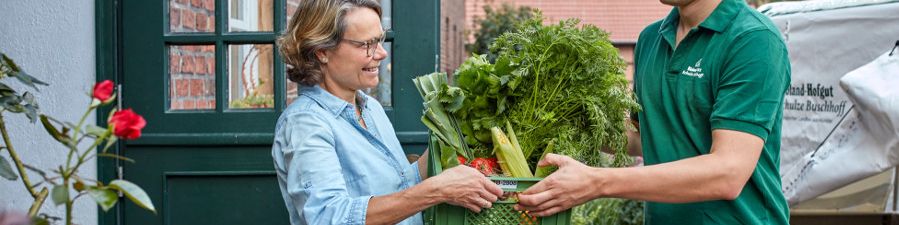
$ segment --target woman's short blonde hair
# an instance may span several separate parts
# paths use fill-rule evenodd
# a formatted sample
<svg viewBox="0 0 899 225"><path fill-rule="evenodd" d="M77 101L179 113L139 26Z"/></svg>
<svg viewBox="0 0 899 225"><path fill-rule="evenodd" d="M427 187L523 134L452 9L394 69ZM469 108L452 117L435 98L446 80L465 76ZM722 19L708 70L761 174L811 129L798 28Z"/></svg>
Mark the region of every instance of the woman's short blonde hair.
<svg viewBox="0 0 899 225"><path fill-rule="evenodd" d="M350 10L361 7L372 9L381 17L381 8L378 2L371 0L302 0L289 23L286 31L278 38L279 51L284 61L288 66L287 76L289 80L304 85L314 85L322 82L321 63L315 53L320 50L334 49L342 39L347 25L344 17Z"/></svg>

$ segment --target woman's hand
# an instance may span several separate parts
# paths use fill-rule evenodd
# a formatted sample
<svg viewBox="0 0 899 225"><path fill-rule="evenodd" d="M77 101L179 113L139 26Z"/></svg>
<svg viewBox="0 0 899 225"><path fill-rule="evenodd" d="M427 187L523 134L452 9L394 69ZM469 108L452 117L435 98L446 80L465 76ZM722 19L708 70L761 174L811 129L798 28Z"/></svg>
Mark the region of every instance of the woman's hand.
<svg viewBox="0 0 899 225"><path fill-rule="evenodd" d="M438 175L430 178L425 181L435 185L437 191L444 201L449 204L465 207L475 212L480 212L482 208L491 208L493 203L504 193L501 188L475 169L465 166L457 166L444 171Z"/></svg>

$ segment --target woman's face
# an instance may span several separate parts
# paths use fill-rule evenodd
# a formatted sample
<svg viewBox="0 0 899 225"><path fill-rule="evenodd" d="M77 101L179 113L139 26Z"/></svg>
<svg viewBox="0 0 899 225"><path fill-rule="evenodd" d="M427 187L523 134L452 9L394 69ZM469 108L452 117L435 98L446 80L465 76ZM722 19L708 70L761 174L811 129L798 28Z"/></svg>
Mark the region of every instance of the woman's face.
<svg viewBox="0 0 899 225"><path fill-rule="evenodd" d="M327 61L323 66L325 85L351 91L376 87L379 81L379 67L380 61L387 57L387 53L379 41L385 34L381 26L381 19L374 10L367 8L357 8L349 11L345 16L346 28L342 39L335 49L322 51L319 55L321 61L323 56ZM370 44L370 50L366 48L365 42Z"/></svg>

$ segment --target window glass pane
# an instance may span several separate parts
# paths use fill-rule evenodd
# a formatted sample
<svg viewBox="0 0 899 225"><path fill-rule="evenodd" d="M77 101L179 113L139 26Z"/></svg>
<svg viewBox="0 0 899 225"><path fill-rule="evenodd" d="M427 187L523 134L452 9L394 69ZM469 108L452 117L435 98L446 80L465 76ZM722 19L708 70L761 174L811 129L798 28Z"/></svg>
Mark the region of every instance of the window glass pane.
<svg viewBox="0 0 899 225"><path fill-rule="evenodd" d="M273 108L273 64L274 56L272 44L250 44L246 45L229 45L228 52L229 108L236 109L261 108Z"/></svg>
<svg viewBox="0 0 899 225"><path fill-rule="evenodd" d="M273 31L273 0L228 0L228 12L229 16L228 25L230 32L259 31Z"/></svg>
<svg viewBox="0 0 899 225"><path fill-rule="evenodd" d="M292 103L298 96L298 84L294 82L288 80L286 83L287 88L286 89L286 105L288 105Z"/></svg>
<svg viewBox="0 0 899 225"><path fill-rule="evenodd" d="M168 46L169 88L168 98L170 110L204 110L215 109L215 45L177 45L175 46Z"/></svg>
<svg viewBox="0 0 899 225"><path fill-rule="evenodd" d="M386 50L387 50L388 54L386 58L380 62L379 73L379 83L377 87L366 90L364 92L378 100L383 106L387 107L392 106L392 97L391 93L392 83L392 64L391 66L392 52L391 48L393 44L389 42L385 42L383 45Z"/></svg>
<svg viewBox="0 0 899 225"><path fill-rule="evenodd" d="M168 0L169 4L168 6L169 30L168 32L173 33L200 32L215 32L215 0Z"/></svg>

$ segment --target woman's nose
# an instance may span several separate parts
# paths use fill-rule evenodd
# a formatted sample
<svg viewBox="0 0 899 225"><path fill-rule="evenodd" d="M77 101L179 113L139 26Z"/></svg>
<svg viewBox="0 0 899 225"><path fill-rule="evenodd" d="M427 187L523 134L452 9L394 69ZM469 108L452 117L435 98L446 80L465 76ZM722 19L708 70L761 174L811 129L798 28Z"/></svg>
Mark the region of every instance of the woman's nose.
<svg viewBox="0 0 899 225"><path fill-rule="evenodd" d="M377 47L373 57L374 60L381 60L387 57L387 53L388 54L386 50L383 46L383 42L376 45Z"/></svg>

